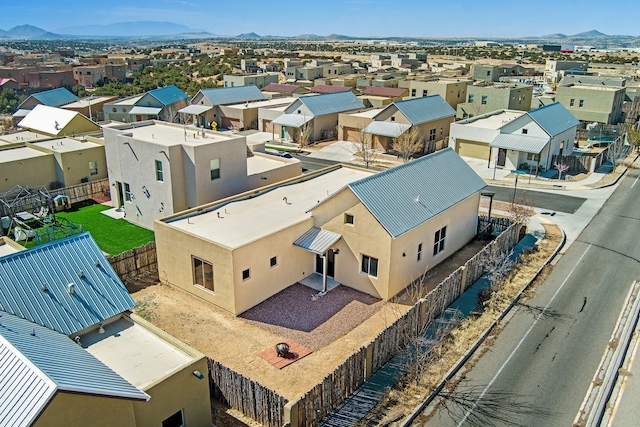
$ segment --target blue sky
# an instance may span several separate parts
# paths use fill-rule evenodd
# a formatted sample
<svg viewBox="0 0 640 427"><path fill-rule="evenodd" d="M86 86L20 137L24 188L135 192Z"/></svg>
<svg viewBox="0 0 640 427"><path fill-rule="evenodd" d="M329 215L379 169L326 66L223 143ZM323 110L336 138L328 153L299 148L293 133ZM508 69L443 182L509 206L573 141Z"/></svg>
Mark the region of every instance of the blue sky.
<svg viewBox="0 0 640 427"><path fill-rule="evenodd" d="M626 15L637 9L637 0L613 0L609 2L590 0L544 0L517 2L501 0L460 0L456 1L410 0L327 0L314 2L282 0L278 1L252 0L223 1L213 0L120 0L79 2L75 0L28 0L3 4L0 16L0 29L7 30L17 25L30 24L51 31L68 26L149 20L168 21L222 35L235 35L252 31L260 35L281 35L288 36L309 33L324 35L335 33L356 36L471 37L502 37L537 36L554 33L574 34L595 29L607 34L639 36L640 32L636 19Z"/></svg>

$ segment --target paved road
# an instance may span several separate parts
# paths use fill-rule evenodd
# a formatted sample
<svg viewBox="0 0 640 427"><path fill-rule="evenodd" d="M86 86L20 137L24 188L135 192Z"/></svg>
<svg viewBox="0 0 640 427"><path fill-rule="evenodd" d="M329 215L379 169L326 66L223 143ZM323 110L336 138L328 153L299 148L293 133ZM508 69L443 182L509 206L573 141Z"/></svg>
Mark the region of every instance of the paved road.
<svg viewBox="0 0 640 427"><path fill-rule="evenodd" d="M550 192L536 191L530 189L516 188L516 199L523 197L532 201L535 207L542 208L552 211L556 211L573 214L582 206L586 199L581 197L575 197L570 195L571 193L561 189L554 193ZM514 194L514 188L510 187L494 186L490 185L483 191L495 192L495 200L510 202Z"/></svg>
<svg viewBox="0 0 640 427"><path fill-rule="evenodd" d="M428 425L439 426L475 425L570 426L574 420L609 339L624 299L633 280L640 279L640 247L637 243L639 235L640 215L640 185L635 185L635 176L624 179L608 201L560 259L546 281L539 286L534 297L525 301L504 321L503 329L497 339L478 360L451 396L444 400L447 409L437 409Z"/></svg>

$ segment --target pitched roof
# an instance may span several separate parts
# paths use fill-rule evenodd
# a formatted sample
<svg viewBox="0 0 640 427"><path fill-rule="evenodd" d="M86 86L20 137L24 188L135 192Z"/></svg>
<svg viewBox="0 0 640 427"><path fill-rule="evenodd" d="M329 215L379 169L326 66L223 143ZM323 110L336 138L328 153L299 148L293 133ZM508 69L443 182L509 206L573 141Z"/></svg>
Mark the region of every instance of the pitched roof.
<svg viewBox="0 0 640 427"><path fill-rule="evenodd" d="M317 85L310 88L310 91L314 93L331 93L349 91L352 89L349 87L342 86L324 85Z"/></svg>
<svg viewBox="0 0 640 427"><path fill-rule="evenodd" d="M347 91L314 95L301 96L297 99L304 104L315 116L317 116L365 108L363 103L350 91Z"/></svg>
<svg viewBox="0 0 640 427"><path fill-rule="evenodd" d="M241 86L222 88L217 88L203 89L199 92L206 97L212 105L224 105L251 101L264 100L268 98L254 85L247 85L245 86Z"/></svg>
<svg viewBox="0 0 640 427"><path fill-rule="evenodd" d="M411 127L411 125L393 122L377 121L373 121L366 126L361 132L365 133L390 137L395 138L402 134L404 132Z"/></svg>
<svg viewBox="0 0 640 427"><path fill-rule="evenodd" d="M429 96L409 99L401 101L397 101L393 103L404 116L415 125L431 121L437 120L442 118L455 116L456 112L439 94Z"/></svg>
<svg viewBox="0 0 640 427"><path fill-rule="evenodd" d="M44 408L57 391L61 391L142 400L148 400L149 396L131 384L67 336L7 313L2 313L2 325L0 325L0 387L3 397L0 401L0 425L26 426L31 424Z"/></svg>
<svg viewBox="0 0 640 427"><path fill-rule="evenodd" d="M154 89L148 92L147 93L155 98L164 105L168 105L189 97L186 94L174 85L170 85L160 88Z"/></svg>
<svg viewBox="0 0 640 427"><path fill-rule="evenodd" d="M89 233L83 233L0 258L0 309L35 323L68 335L99 323L134 307L135 303ZM71 285L72 293L68 292Z"/></svg>
<svg viewBox="0 0 640 427"><path fill-rule="evenodd" d="M7 83L11 82L18 83L14 78L0 78L0 86L1 86Z"/></svg>
<svg viewBox="0 0 640 427"><path fill-rule="evenodd" d="M320 255L324 254L327 250L341 238L340 234L325 230L316 227L312 227L294 242L294 245L309 251Z"/></svg>
<svg viewBox="0 0 640 427"><path fill-rule="evenodd" d="M449 147L421 158L351 183L347 185L388 233L394 238L398 237L480 191L487 185L463 159Z"/></svg>
<svg viewBox="0 0 640 427"><path fill-rule="evenodd" d="M364 89L363 94L366 95L380 96L391 97L400 97L406 94L408 91L407 89L399 88L383 87L373 86L369 86Z"/></svg>
<svg viewBox="0 0 640 427"><path fill-rule="evenodd" d="M270 83L262 88L262 92L270 92L289 93L293 93L302 86L298 86L300 85L284 84Z"/></svg>
<svg viewBox="0 0 640 427"><path fill-rule="evenodd" d="M65 133L65 127L69 125L73 120L80 117L87 122L86 131L98 130L99 126L81 114L76 111L42 105L36 105L34 109L29 112L18 124L19 127L41 132L51 135L60 135Z"/></svg>
<svg viewBox="0 0 640 427"><path fill-rule="evenodd" d="M79 100L78 97L71 92L65 88L58 88L33 94L22 103L18 107L18 108L25 103L31 98L35 98L37 100L43 105L55 107Z"/></svg>
<svg viewBox="0 0 640 427"><path fill-rule="evenodd" d="M580 121L567 110L563 105L558 102L553 103L527 112L528 115L552 137L557 135L580 124Z"/></svg>
<svg viewBox="0 0 640 427"><path fill-rule="evenodd" d="M529 153L539 154L549 142L549 138L545 138L528 135L518 134L511 134L501 133L496 136L490 144L491 147L494 147L519 151Z"/></svg>

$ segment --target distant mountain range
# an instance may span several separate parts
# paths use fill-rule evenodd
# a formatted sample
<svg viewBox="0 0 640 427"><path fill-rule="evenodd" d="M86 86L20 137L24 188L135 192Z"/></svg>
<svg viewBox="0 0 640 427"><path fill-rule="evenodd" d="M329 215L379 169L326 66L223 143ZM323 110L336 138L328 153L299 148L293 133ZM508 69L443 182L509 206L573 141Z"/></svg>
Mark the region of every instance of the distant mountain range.
<svg viewBox="0 0 640 427"><path fill-rule="evenodd" d="M271 35L261 36L253 32L236 35L220 35L170 22L145 21L115 23L107 25L84 25L59 28L52 32L30 25L21 25L6 31L0 29L0 40L61 40L65 39L100 40L132 39L139 40L158 40L217 39L254 40L294 40L317 41L369 39L404 41L426 40L435 43L443 43L447 41L454 41L459 42L477 40L481 38L413 37L355 37L338 34L323 36L312 34L304 34L296 36L281 36ZM640 36L618 35L607 35L596 30L572 35L567 35L559 33L537 37L530 37L494 38L495 41L517 43L555 43L565 45L590 45L597 48L618 47L640 47Z"/></svg>

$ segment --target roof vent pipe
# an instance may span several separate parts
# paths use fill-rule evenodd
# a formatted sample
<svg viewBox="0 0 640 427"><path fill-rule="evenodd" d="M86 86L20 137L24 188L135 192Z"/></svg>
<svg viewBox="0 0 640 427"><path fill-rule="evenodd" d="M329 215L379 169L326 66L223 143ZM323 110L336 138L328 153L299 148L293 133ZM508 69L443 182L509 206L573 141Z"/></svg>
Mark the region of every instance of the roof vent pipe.
<svg viewBox="0 0 640 427"><path fill-rule="evenodd" d="M75 292L75 284L73 283L69 283L67 287L67 292L71 295L73 295Z"/></svg>

